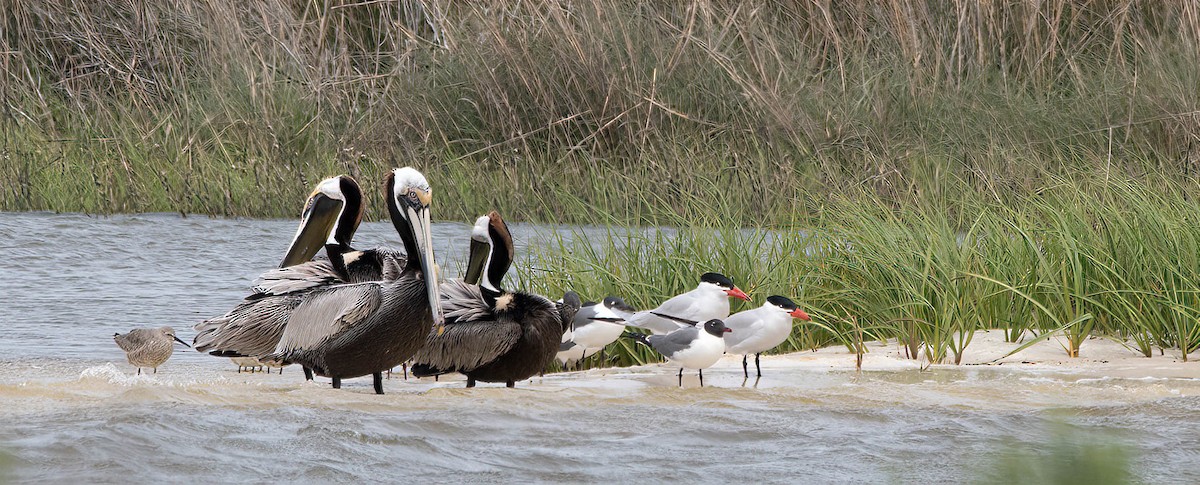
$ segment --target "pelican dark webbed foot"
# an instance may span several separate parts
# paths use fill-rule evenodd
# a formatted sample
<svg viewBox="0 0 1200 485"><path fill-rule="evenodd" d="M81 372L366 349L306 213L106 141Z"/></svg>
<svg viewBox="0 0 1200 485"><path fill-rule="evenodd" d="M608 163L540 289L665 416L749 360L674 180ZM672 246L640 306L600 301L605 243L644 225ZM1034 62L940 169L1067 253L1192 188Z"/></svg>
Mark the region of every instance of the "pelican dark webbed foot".
<svg viewBox="0 0 1200 485"><path fill-rule="evenodd" d="M380 395L384 394L383 388L382 375L379 371L373 374L373 384L375 393Z"/></svg>

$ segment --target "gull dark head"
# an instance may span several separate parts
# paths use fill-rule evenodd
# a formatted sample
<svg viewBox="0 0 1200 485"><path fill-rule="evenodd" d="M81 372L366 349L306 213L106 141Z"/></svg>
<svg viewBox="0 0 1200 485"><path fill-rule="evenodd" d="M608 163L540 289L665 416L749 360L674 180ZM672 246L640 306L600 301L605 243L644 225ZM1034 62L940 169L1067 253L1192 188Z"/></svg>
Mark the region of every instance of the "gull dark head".
<svg viewBox="0 0 1200 485"><path fill-rule="evenodd" d="M710 334L719 337L723 337L724 333L728 333L732 332L732 329L727 328L722 320L718 319L712 319L704 322L704 330Z"/></svg>
<svg viewBox="0 0 1200 485"><path fill-rule="evenodd" d="M741 299L746 301L750 301L749 296L740 289L736 287L731 279L719 273L711 272L701 274L701 285L711 285L716 287L725 292L727 296Z"/></svg>
<svg viewBox="0 0 1200 485"><path fill-rule="evenodd" d="M802 310L790 299L786 297L777 295L774 295L767 298L767 305L775 307L795 318L807 321L810 320L810 316Z"/></svg>
<svg viewBox="0 0 1200 485"><path fill-rule="evenodd" d="M636 309L626 303L621 297L609 296L604 299L603 303L605 307L622 312L633 313L637 311Z"/></svg>

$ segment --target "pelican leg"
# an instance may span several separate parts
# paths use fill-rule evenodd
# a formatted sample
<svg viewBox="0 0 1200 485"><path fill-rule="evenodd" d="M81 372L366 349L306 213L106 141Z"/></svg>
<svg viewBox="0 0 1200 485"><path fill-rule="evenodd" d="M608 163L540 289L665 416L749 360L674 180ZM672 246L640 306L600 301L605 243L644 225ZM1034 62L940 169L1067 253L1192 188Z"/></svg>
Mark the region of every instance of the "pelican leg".
<svg viewBox="0 0 1200 485"><path fill-rule="evenodd" d="M466 387L468 388L472 388L476 386L476 380L472 377L468 376L467 381Z"/></svg>
<svg viewBox="0 0 1200 485"><path fill-rule="evenodd" d="M373 383L376 394L380 395L384 394L383 389L383 377L381 372L372 373L373 377Z"/></svg>
<svg viewBox="0 0 1200 485"><path fill-rule="evenodd" d="M305 377L305 381L310 381L314 380L313 377L313 373L311 369L307 367L302 367Z"/></svg>
<svg viewBox="0 0 1200 485"><path fill-rule="evenodd" d="M743 358L743 363L744 377L748 378L748 363L747 361L748 355L744 355Z"/></svg>
<svg viewBox="0 0 1200 485"><path fill-rule="evenodd" d="M341 381L340 377L332 377L332 388L336 389L340 389L341 387Z"/></svg>
<svg viewBox="0 0 1200 485"><path fill-rule="evenodd" d="M509 388L515 388L515 382L511 380L507 380L509 381L506 381L506 387Z"/></svg>
<svg viewBox="0 0 1200 485"><path fill-rule="evenodd" d="M386 378L390 380L391 373L391 369L387 369L389 370L386 370Z"/></svg>
<svg viewBox="0 0 1200 485"><path fill-rule="evenodd" d="M402 363L402 368L403 372L404 380L408 381L407 365L406 361L405 363Z"/></svg>
<svg viewBox="0 0 1200 485"><path fill-rule="evenodd" d="M683 369L681 368L678 375L679 385L679 387L682 387L682 377Z"/></svg>
<svg viewBox="0 0 1200 485"><path fill-rule="evenodd" d="M703 382L703 378L702 369L700 370L698 370L700 385L702 387L704 386Z"/></svg>
<svg viewBox="0 0 1200 485"><path fill-rule="evenodd" d="M756 353L756 357L755 361L757 374L756 373L756 377L761 377L760 357L761 353Z"/></svg>

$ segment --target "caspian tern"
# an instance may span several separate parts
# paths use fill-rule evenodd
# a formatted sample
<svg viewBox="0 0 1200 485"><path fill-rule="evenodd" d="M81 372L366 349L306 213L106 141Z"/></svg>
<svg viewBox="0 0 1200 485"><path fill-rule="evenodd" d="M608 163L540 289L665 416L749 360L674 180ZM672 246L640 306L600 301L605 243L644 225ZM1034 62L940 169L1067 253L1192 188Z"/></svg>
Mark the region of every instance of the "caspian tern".
<svg viewBox="0 0 1200 485"><path fill-rule="evenodd" d="M784 342L792 331L792 318L798 318L805 321L811 320L809 315L802 310L789 298L776 295L768 297L765 304L757 308L740 312L725 319L725 325L735 331L725 338L727 354L743 355L743 366L744 374L748 378L747 356L754 353L757 375L761 378L761 369L759 363L760 354Z"/></svg>
<svg viewBox="0 0 1200 485"><path fill-rule="evenodd" d="M674 321L670 317L700 322L704 322L713 319L723 319L729 316L730 310L729 297L738 298L749 301L749 296L733 284L731 279L721 274L709 272L702 275L700 283L695 289L671 298L654 309L635 313L626 319L628 325L646 329L657 335L666 334L687 325Z"/></svg>

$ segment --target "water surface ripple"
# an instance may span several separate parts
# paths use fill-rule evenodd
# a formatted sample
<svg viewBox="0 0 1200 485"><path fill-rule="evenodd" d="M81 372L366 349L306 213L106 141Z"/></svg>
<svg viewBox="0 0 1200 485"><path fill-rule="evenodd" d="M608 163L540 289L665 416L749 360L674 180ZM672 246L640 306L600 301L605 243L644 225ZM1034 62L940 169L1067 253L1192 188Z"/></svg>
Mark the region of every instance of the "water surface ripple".
<svg viewBox="0 0 1200 485"><path fill-rule="evenodd" d="M294 221L216 219L159 214L94 218L76 214L0 213L0 237L9 245L0 296L0 481L57 483L80 481L89 483L300 480L372 482L414 481L552 482L641 481L704 482L763 481L774 482L965 483L982 476L1015 451L1052 458L1061 442L1112 443L1129 451L1137 478L1147 483L1200 483L1200 382L1194 379L1086 379L1067 373L1028 374L993 368L940 368L927 372L777 370L757 382L744 382L737 368L707 371L705 388L676 388L673 368L654 366L550 375L524 382L515 390L492 387L464 390L460 379L385 382L386 396L371 395L369 378L348 380L343 390L329 389L325 380L305 384L297 367L278 375L238 374L231 362L182 349L154 375L135 376L110 336L136 326L173 325L187 341L195 321L224 312L244 296L249 280L277 261L295 229ZM455 274L466 245L467 224L435 224L433 241L446 274ZM358 238L359 246L400 245L387 223L367 223ZM555 229L515 225L518 246L546 243Z"/></svg>

